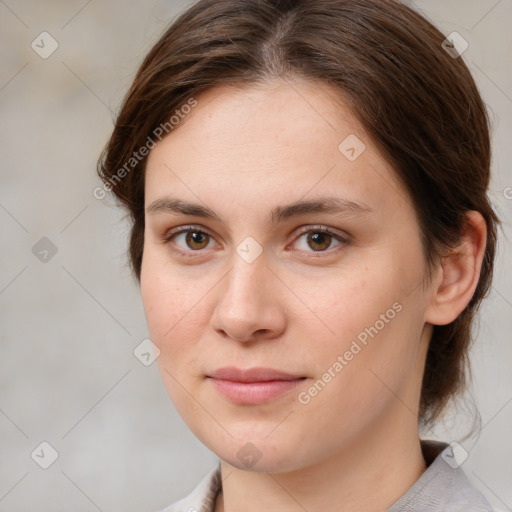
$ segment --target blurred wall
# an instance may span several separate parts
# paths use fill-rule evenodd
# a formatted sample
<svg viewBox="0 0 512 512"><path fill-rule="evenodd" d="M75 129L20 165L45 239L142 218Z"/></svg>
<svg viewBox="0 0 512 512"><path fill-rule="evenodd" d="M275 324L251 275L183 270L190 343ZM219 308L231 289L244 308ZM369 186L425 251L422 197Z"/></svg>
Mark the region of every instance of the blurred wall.
<svg viewBox="0 0 512 512"><path fill-rule="evenodd" d="M218 459L193 436L174 409L161 382L156 365L144 366L132 351L148 336L140 295L126 265L127 225L123 215L109 200L97 200L91 191L100 184L95 174L96 160L112 129L115 114L141 60L171 19L191 3L186 1L68 0L0 0L0 109L1 173L0 206L1 239L0 266L1 341L0 374L0 511L154 511L188 493ZM510 222L512 211L512 75L510 62L512 6L511 0L417 0L414 4L446 34L456 30L470 43L464 57L475 77L492 116L494 147L492 198L504 223L494 285L480 316L479 336L472 352L475 383L473 394L482 416L482 429L478 438L460 439L470 426L459 419L439 426L435 435L446 441L458 440L470 454L463 467L472 481L502 510L512 510L512 436L512 387L511 356L512 304L511 265Z"/></svg>

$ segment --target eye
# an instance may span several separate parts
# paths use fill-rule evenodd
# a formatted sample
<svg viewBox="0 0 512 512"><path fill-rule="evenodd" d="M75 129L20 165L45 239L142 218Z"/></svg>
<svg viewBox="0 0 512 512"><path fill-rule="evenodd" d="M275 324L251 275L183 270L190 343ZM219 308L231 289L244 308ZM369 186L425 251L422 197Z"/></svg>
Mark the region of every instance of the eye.
<svg viewBox="0 0 512 512"><path fill-rule="evenodd" d="M169 232L164 239L167 244L171 242L178 247L178 251L183 253L188 252L197 252L207 248L211 248L210 242L214 245L213 238L206 232L193 226L186 226Z"/></svg>
<svg viewBox="0 0 512 512"><path fill-rule="evenodd" d="M205 249L212 248L215 244L213 237L201 228L193 226L184 226L168 232L164 238L164 242L175 246L175 251L191 257L193 252L198 253ZM326 252L334 247L345 245L349 243L348 236L333 232L327 228L322 226L311 226L302 231L293 244L300 251L312 253Z"/></svg>
<svg viewBox="0 0 512 512"><path fill-rule="evenodd" d="M332 247L333 242L335 247L349 243L348 242L348 238L336 233L332 232L328 229L323 227L315 227L302 232L302 233L297 240L296 245L298 245L298 249L307 252L325 252Z"/></svg>

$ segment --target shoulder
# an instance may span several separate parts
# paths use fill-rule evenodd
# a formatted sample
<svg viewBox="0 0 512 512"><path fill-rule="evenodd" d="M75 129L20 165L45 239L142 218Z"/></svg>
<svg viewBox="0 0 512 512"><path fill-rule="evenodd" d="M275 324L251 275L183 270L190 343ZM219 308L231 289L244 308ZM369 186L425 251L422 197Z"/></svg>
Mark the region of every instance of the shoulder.
<svg viewBox="0 0 512 512"><path fill-rule="evenodd" d="M199 482L188 495L176 502L156 512L195 512L199 511L203 512L212 512L216 497L221 487L221 482L220 463L209 471Z"/></svg>

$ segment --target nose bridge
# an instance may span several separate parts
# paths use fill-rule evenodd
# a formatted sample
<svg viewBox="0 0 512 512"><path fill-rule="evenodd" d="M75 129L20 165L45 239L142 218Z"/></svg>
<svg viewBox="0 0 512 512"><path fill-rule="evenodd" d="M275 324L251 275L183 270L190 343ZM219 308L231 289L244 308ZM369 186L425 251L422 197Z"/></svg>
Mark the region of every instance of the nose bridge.
<svg viewBox="0 0 512 512"><path fill-rule="evenodd" d="M270 279L275 279L267 266L268 262L263 251L254 252L257 248L251 240L240 243L233 256L231 269L219 291L218 299L212 319L214 328L240 341L251 339L256 332L263 332L276 334L284 327L284 317L280 308L281 301L275 301L274 292L270 291L271 286Z"/></svg>
<svg viewBox="0 0 512 512"><path fill-rule="evenodd" d="M245 305L255 308L259 300L259 296L265 287L265 281L269 278L265 274L269 272L266 266L266 260L265 255L261 254L254 258L254 254L249 250L240 257L239 248L244 246L240 245L237 249L237 254L233 254L232 267L230 272L229 272L223 292L223 298L229 303L229 307L243 309ZM247 259L244 258L251 253L251 258Z"/></svg>
<svg viewBox="0 0 512 512"><path fill-rule="evenodd" d="M260 284L265 280L265 273L269 271L266 267L268 255L263 249L263 247L253 236L247 235L235 246L231 259L231 270L228 276L225 292L225 294L241 297L243 294L245 299L250 299L257 291L258 280Z"/></svg>

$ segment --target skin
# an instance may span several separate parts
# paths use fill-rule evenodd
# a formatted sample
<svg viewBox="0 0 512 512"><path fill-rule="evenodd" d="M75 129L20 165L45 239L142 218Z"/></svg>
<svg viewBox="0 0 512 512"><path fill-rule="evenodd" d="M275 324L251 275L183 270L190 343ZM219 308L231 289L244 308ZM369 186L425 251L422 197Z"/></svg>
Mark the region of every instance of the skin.
<svg viewBox="0 0 512 512"><path fill-rule="evenodd" d="M215 505L216 511L270 511L334 510L369 511L385 510L412 486L426 468L419 444L418 408L425 357L433 325L450 323L466 306L476 288L485 246L486 227L482 215L470 211L460 247L438 263L431 283L427 281L417 218L410 198L391 167L342 100L328 85L297 80L241 88L215 87L197 97L198 104L183 122L152 149L146 165L145 207L166 196L210 207L221 220L159 210L146 215L141 291L151 338L161 351L157 360L164 384L176 408L194 434L220 458L223 486ZM296 388L262 405L234 404L217 392L207 374L223 366L246 368L262 365L306 377ZM267 217L273 208L300 200L334 195L367 205L371 212L307 213L272 225ZM402 308L307 404L299 403L298 394L308 390L350 347L357 335L372 325L397 302ZM351 162L337 147L349 134L355 134L366 146L357 159ZM249 264L235 250L247 236L252 236L264 251ZM236 453L250 441L262 457L250 468ZM191 225L208 235L187 241L185 233L165 241L170 230ZM342 243L334 237L307 241L321 226L349 239Z"/></svg>

